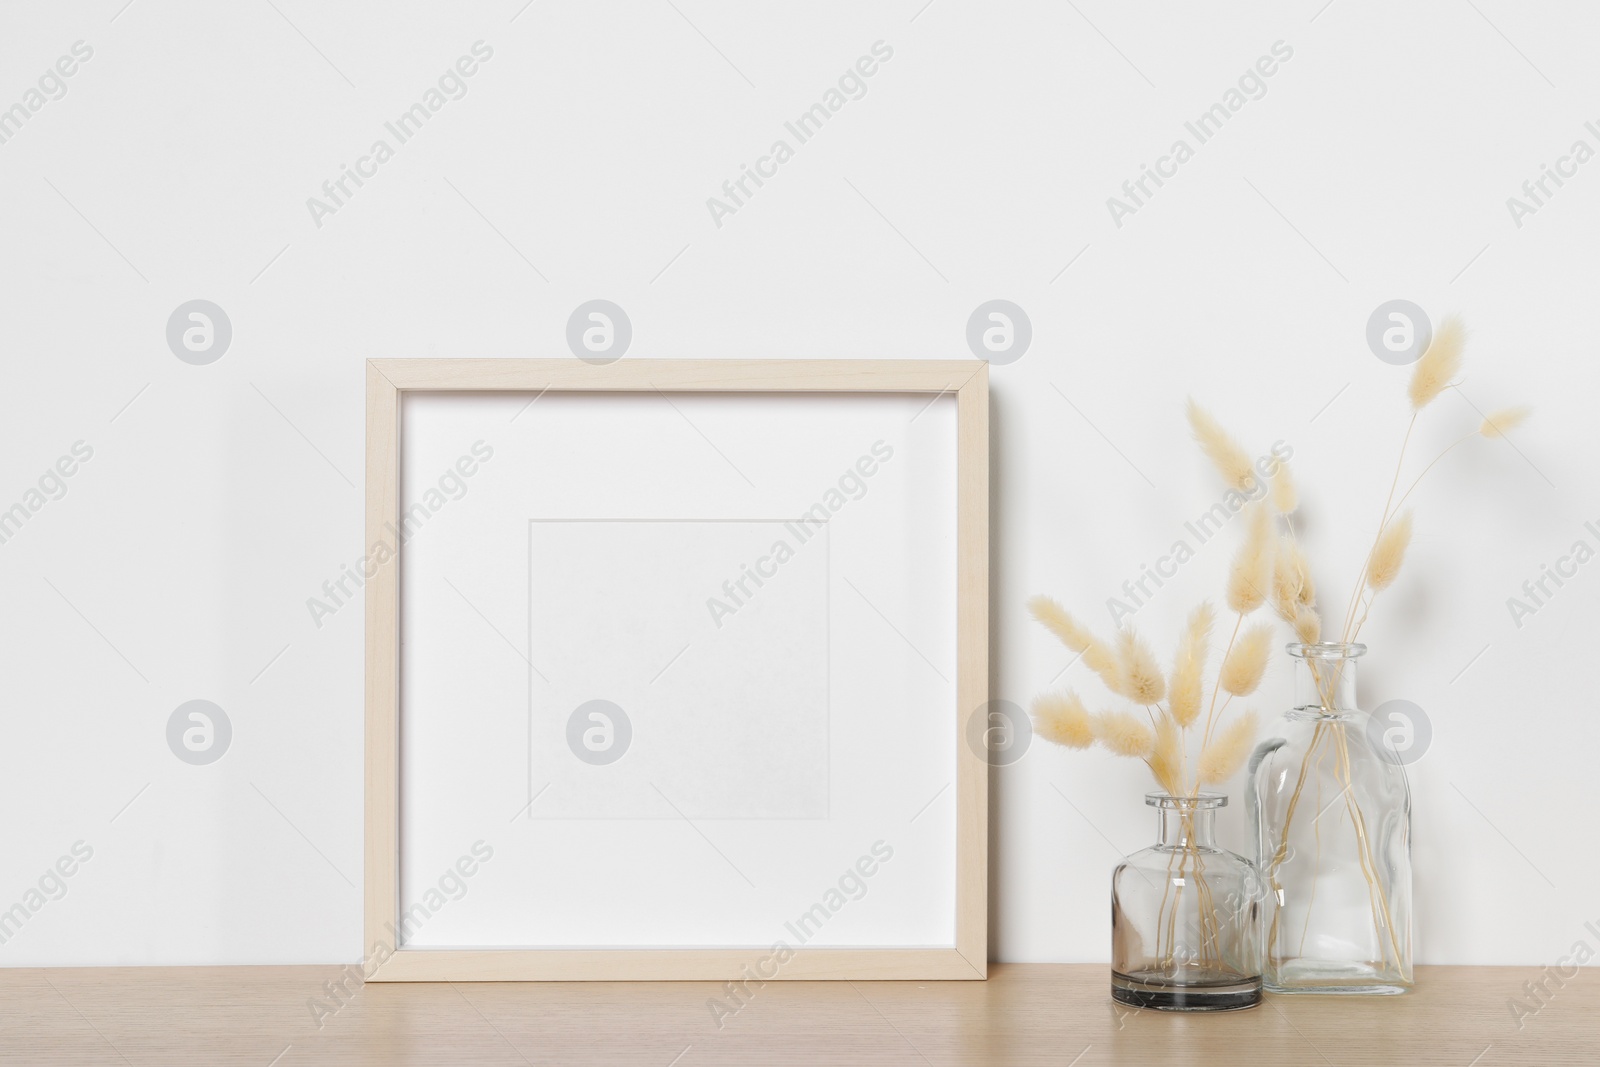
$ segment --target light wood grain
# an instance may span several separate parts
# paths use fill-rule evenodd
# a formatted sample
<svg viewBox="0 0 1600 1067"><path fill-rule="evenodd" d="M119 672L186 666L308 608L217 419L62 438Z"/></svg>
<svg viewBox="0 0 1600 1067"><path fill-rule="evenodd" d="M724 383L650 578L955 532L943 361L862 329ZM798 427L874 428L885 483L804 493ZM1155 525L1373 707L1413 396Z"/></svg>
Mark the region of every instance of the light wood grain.
<svg viewBox="0 0 1600 1067"><path fill-rule="evenodd" d="M1105 965L993 965L988 982L909 982L772 983L752 990L736 1013L715 1018L708 1003L733 1004L721 983L348 984L337 1005L326 992L342 975L333 967L0 970L0 1064L34 1067L123 1063L138 1067L304 1067L317 1064L590 1065L701 1067L720 1065L1073 1065L1167 1064L1206 1067L1313 1065L1320 1067L1591 1067L1600 1060L1600 970L1584 969L1519 1030L1505 1004L1538 969L1420 967L1416 992L1389 998L1276 997L1249 1011L1203 1017L1127 1011L1110 1002ZM313 1002L324 1002L318 1027Z"/></svg>
<svg viewBox="0 0 1600 1067"><path fill-rule="evenodd" d="M779 965L770 949L747 948L739 949L624 949L610 950L421 949L400 951L382 967L378 981L677 981L739 980L746 976L767 977L773 981L902 980L980 979L985 975L958 949L795 949L792 957Z"/></svg>
<svg viewBox="0 0 1600 1067"><path fill-rule="evenodd" d="M625 360L605 367L564 359L422 359L367 362L367 545L398 545L401 400L407 391L575 391L807 393L894 392L957 395L957 685L947 727L956 735L955 945L951 948L798 949L775 973L780 980L981 979L986 975L988 935L988 761L966 742L967 721L989 700L988 628L989 576L989 420L988 365L980 361L770 360ZM364 943L369 980L377 982L509 980L572 981L740 979L765 954L759 951L694 949L562 950L523 949L411 950L397 945L399 842L399 557L376 567L366 584L366 738Z"/></svg>
<svg viewBox="0 0 1600 1067"><path fill-rule="evenodd" d="M600 367L572 359L472 359L384 359L368 361L399 389L419 391L621 391L790 392L955 392L989 365L975 360L674 360L627 359Z"/></svg>
<svg viewBox="0 0 1600 1067"><path fill-rule="evenodd" d="M364 947L368 950L385 939L395 919L398 897L398 826L399 804L398 762L399 538L391 530L399 511L399 389L370 361L367 366L366 552L383 543L397 553L365 578L365 728Z"/></svg>
<svg viewBox="0 0 1600 1067"><path fill-rule="evenodd" d="M962 386L957 396L957 566L957 686L958 696L957 747L957 949L981 978L986 975L988 916L988 760L971 745L966 734L967 723L989 700L989 417L988 366L985 362Z"/></svg>

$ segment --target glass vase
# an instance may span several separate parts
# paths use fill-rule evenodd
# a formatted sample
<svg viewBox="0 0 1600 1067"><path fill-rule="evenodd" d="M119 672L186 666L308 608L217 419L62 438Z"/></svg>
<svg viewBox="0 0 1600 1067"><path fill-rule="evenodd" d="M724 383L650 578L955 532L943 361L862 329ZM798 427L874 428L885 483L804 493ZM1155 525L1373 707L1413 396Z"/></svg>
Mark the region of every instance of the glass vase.
<svg viewBox="0 0 1600 1067"><path fill-rule="evenodd" d="M1247 1008L1259 1003L1262 995L1260 907L1263 887L1251 862L1214 844L1215 812L1228 802L1224 795L1181 797L1151 792L1145 802L1157 809L1159 836L1155 845L1128 856L1114 871L1112 890L1112 996L1115 1001L1137 1007L1173 1011L1211 1011Z"/></svg>
<svg viewBox="0 0 1600 1067"><path fill-rule="evenodd" d="M1251 756L1247 800L1255 840L1256 862L1266 883L1264 979L1269 992L1392 994L1405 992L1413 983L1411 931L1410 796L1403 765L1383 752L1356 700L1356 661L1367 648L1350 642L1288 645L1295 664L1295 694L1292 708Z"/></svg>

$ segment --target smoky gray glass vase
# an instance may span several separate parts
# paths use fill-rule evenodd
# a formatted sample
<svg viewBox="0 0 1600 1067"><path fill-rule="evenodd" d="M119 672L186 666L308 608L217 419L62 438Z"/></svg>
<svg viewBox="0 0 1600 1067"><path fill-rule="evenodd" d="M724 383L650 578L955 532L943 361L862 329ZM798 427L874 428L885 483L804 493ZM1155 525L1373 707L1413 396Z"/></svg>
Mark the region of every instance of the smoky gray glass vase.
<svg viewBox="0 0 1600 1067"><path fill-rule="evenodd" d="M1128 856L1114 871L1112 885L1112 997L1117 1002L1141 1008L1193 1012L1234 1010L1256 1006L1262 998L1261 945L1262 886L1253 863L1214 844L1215 815L1228 799L1219 795L1180 797L1153 792L1145 799L1158 815L1158 838L1154 845Z"/></svg>

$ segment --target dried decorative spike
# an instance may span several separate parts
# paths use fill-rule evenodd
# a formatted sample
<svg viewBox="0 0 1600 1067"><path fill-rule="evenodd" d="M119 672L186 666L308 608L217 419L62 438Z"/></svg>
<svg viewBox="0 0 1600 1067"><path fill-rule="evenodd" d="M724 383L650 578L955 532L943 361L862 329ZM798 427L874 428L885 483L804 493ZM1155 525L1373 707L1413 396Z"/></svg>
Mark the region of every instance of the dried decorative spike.
<svg viewBox="0 0 1600 1067"><path fill-rule="evenodd" d="M1145 705L1154 705L1165 696L1165 680L1149 647L1129 625L1119 633L1117 645L1118 660L1120 669L1119 676L1122 686L1121 693L1137 703Z"/></svg>
<svg viewBox="0 0 1600 1067"><path fill-rule="evenodd" d="M1178 726L1169 715L1163 715L1157 720L1155 746L1149 760L1152 772L1158 785L1170 795L1182 795L1187 791L1182 788L1181 782L1183 749L1181 734Z"/></svg>
<svg viewBox="0 0 1600 1067"><path fill-rule="evenodd" d="M1081 749L1089 747L1095 739L1089 713L1075 692L1069 691L1063 694L1042 694L1034 700L1032 710L1035 731L1046 739L1069 748Z"/></svg>
<svg viewBox="0 0 1600 1067"><path fill-rule="evenodd" d="M1273 627L1271 623L1261 623L1244 632L1233 644L1222 664L1219 677L1221 688L1232 695L1241 696L1249 695L1260 685L1272 649Z"/></svg>
<svg viewBox="0 0 1600 1067"><path fill-rule="evenodd" d="M1419 411L1434 399L1453 382L1460 370L1465 339L1464 325L1458 316L1450 316L1445 319L1434 333L1428 348L1416 365L1408 389L1409 398L1414 410Z"/></svg>
<svg viewBox="0 0 1600 1067"><path fill-rule="evenodd" d="M1403 562L1412 533L1411 513L1407 511L1387 525L1382 532L1374 548L1368 568L1367 584L1373 591L1381 591L1393 583Z"/></svg>
<svg viewBox="0 0 1600 1067"><path fill-rule="evenodd" d="M1028 606L1033 617L1058 637L1069 650L1080 653L1085 664L1098 675L1112 692L1122 694L1126 687L1122 679L1120 662L1110 646L1096 638L1088 628L1079 623L1053 599L1040 595L1029 599Z"/></svg>
<svg viewBox="0 0 1600 1067"><path fill-rule="evenodd" d="M1280 461L1272 478L1270 490L1274 509L1280 514L1287 515L1295 511L1298 505L1298 492L1288 464Z"/></svg>
<svg viewBox="0 0 1600 1067"><path fill-rule="evenodd" d="M1221 426L1212 416L1191 399L1187 406L1187 416L1197 442L1229 486L1243 493L1250 494L1256 485L1257 476L1248 454Z"/></svg>
<svg viewBox="0 0 1600 1067"><path fill-rule="evenodd" d="M1199 718L1203 696L1203 671L1214 619L1214 611L1209 603L1203 603L1191 612L1177 653L1169 688L1169 711L1179 727L1187 728Z"/></svg>
<svg viewBox="0 0 1600 1067"><path fill-rule="evenodd" d="M1116 754L1145 759L1153 753L1156 739L1154 731L1146 721L1128 710L1103 713L1091 719L1096 740Z"/></svg>
<svg viewBox="0 0 1600 1067"><path fill-rule="evenodd" d="M1248 506L1246 513L1247 528L1245 540L1234 560L1227 584L1227 600L1230 608L1242 615L1251 613L1264 602L1271 583L1272 574L1271 570L1272 556L1271 517L1264 503L1258 502Z"/></svg>
<svg viewBox="0 0 1600 1067"><path fill-rule="evenodd" d="M1489 439L1503 438L1507 432L1524 422L1532 412L1530 408L1519 406L1497 411L1486 417L1480 425L1478 433Z"/></svg>
<svg viewBox="0 0 1600 1067"><path fill-rule="evenodd" d="M1242 765L1251 748L1257 729L1257 718L1254 712L1246 712L1238 717L1232 724L1218 734L1202 752L1197 768L1197 783L1202 785L1220 783L1232 777Z"/></svg>

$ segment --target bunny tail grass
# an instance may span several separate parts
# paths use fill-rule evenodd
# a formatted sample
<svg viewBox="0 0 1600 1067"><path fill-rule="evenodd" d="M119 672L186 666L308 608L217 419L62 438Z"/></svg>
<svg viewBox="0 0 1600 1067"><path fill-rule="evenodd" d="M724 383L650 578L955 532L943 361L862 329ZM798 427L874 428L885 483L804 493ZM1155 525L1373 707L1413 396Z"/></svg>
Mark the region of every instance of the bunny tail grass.
<svg viewBox="0 0 1600 1067"><path fill-rule="evenodd" d="M1408 387L1408 394L1413 410L1419 411L1433 400L1452 383L1460 370L1465 339L1465 328L1459 317L1451 316L1445 319L1434 333L1428 348L1416 365Z"/></svg>
<svg viewBox="0 0 1600 1067"><path fill-rule="evenodd" d="M1227 485L1243 493L1250 494L1256 483L1256 473L1248 454L1221 426L1211 415L1191 398L1188 402L1186 412L1193 433L1202 450L1211 461Z"/></svg>
<svg viewBox="0 0 1600 1067"><path fill-rule="evenodd" d="M1249 695L1258 687L1264 674L1273 643L1273 626L1269 623L1260 623L1245 631L1234 643L1223 662L1220 671L1220 683L1223 690L1235 696Z"/></svg>
<svg viewBox="0 0 1600 1067"><path fill-rule="evenodd" d="M1122 678L1120 661L1112 649L1076 620L1058 603L1050 597L1038 595L1027 601L1032 616L1054 634L1069 650L1079 653L1085 664L1098 675L1112 692L1122 694L1126 688Z"/></svg>
<svg viewBox="0 0 1600 1067"><path fill-rule="evenodd" d="M1042 694L1034 699L1032 710L1035 731L1048 740L1069 748L1081 749L1089 747L1095 739L1090 716L1076 692L1068 691L1063 694Z"/></svg>
<svg viewBox="0 0 1600 1067"><path fill-rule="evenodd" d="M1306 644L1314 644L1320 641L1321 635L1321 619L1316 610L1308 606L1303 605L1298 608L1292 623L1297 639Z"/></svg>
<svg viewBox="0 0 1600 1067"><path fill-rule="evenodd" d="M1203 673L1214 620L1214 611L1209 602L1202 602L1190 614L1180 643L1170 681L1169 710L1177 725L1186 729L1198 719L1203 698Z"/></svg>
<svg viewBox="0 0 1600 1067"><path fill-rule="evenodd" d="M1381 591L1393 583L1402 565L1412 534L1412 512L1406 511L1384 528L1374 548L1368 569L1367 584L1373 591Z"/></svg>
<svg viewBox="0 0 1600 1067"><path fill-rule="evenodd" d="M1121 693L1137 703L1145 705L1154 705L1165 696L1165 680L1154 656L1147 643L1138 636L1130 625L1119 632L1117 643L1117 652L1122 686Z"/></svg>
<svg viewBox="0 0 1600 1067"><path fill-rule="evenodd" d="M1202 752L1197 768L1197 784L1203 785L1223 782L1232 777L1242 765L1251 748L1257 729L1257 718L1254 712L1246 712L1238 717L1232 724L1218 734Z"/></svg>
<svg viewBox="0 0 1600 1067"><path fill-rule="evenodd" d="M1259 501L1248 506L1246 517L1247 528L1245 538L1231 567L1226 589L1227 602L1234 611L1242 615L1250 614L1264 602L1272 580L1272 531L1271 516L1264 502Z"/></svg>
<svg viewBox="0 0 1600 1067"><path fill-rule="evenodd" d="M1155 732L1147 722L1130 711L1124 710L1104 713L1094 716L1091 721L1095 738L1108 749L1116 754L1139 758L1147 758L1153 754L1156 740Z"/></svg>
<svg viewBox="0 0 1600 1067"><path fill-rule="evenodd" d="M1478 433L1486 438L1493 439L1503 438L1509 431L1524 422L1531 413L1531 409L1521 406L1499 410L1487 416L1480 425Z"/></svg>
<svg viewBox="0 0 1600 1067"><path fill-rule="evenodd" d="M1149 759L1150 768L1158 785L1171 796L1185 795L1188 791L1182 788L1182 767L1183 749L1180 729L1171 716L1163 714L1157 721L1154 749Z"/></svg>
<svg viewBox="0 0 1600 1067"><path fill-rule="evenodd" d="M1280 462L1271 480L1270 490L1273 507L1279 514L1288 515L1295 511L1298 505L1298 490L1288 464L1284 462Z"/></svg>
<svg viewBox="0 0 1600 1067"><path fill-rule="evenodd" d="M1315 588L1304 551L1292 536L1284 534L1279 536L1273 563L1273 578L1272 593L1274 610L1284 621L1292 623L1301 607L1310 605L1315 599Z"/></svg>

